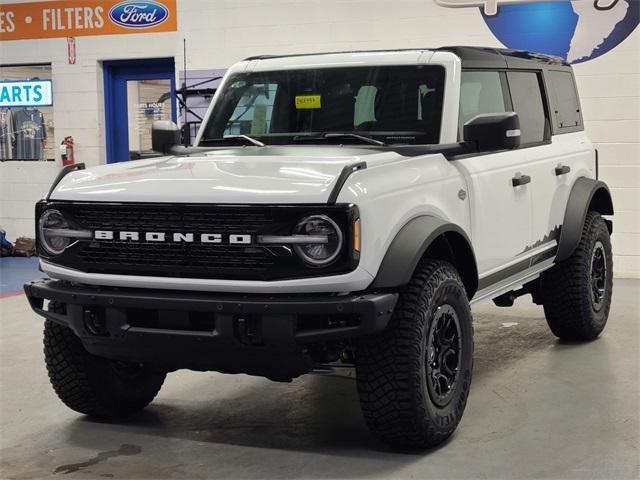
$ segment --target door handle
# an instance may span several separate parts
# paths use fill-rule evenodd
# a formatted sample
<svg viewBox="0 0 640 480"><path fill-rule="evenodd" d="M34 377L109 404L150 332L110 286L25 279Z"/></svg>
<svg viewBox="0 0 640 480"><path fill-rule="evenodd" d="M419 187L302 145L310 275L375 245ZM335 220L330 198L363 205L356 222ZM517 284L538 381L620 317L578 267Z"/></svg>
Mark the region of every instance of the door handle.
<svg viewBox="0 0 640 480"><path fill-rule="evenodd" d="M516 174L516 176L512 178L512 183L513 187L515 187L525 185L531 182L531 177L527 175Z"/></svg>
<svg viewBox="0 0 640 480"><path fill-rule="evenodd" d="M555 175L558 176L564 175L569 173L571 169L570 166L566 165L558 164L555 169Z"/></svg>

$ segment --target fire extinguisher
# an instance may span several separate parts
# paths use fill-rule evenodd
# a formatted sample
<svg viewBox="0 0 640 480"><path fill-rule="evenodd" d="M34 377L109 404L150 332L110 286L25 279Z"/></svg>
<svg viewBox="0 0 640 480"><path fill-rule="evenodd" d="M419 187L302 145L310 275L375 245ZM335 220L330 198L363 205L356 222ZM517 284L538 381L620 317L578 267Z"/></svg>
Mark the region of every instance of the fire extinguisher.
<svg viewBox="0 0 640 480"><path fill-rule="evenodd" d="M67 136L61 143L60 149L61 153L62 162L64 166L71 165L75 164L74 142L72 136Z"/></svg>

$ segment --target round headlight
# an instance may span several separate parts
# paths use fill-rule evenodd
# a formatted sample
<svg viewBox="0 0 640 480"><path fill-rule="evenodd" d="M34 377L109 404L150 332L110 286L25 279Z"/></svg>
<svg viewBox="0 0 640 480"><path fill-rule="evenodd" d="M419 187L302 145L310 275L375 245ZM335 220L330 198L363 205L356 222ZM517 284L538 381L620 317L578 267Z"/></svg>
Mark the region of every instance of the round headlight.
<svg viewBox="0 0 640 480"><path fill-rule="evenodd" d="M328 264L335 260L340 253L343 243L343 235L337 224L331 219L324 215L313 215L303 219L296 225L295 234L314 237L314 241L307 244L301 243L294 246L296 253L307 263L314 266L323 266Z"/></svg>
<svg viewBox="0 0 640 480"><path fill-rule="evenodd" d="M49 209L42 214L39 220L39 240L46 251L53 255L60 255L68 247L72 240L69 236L65 236L55 235L61 230L70 229L69 225L60 211L53 209Z"/></svg>

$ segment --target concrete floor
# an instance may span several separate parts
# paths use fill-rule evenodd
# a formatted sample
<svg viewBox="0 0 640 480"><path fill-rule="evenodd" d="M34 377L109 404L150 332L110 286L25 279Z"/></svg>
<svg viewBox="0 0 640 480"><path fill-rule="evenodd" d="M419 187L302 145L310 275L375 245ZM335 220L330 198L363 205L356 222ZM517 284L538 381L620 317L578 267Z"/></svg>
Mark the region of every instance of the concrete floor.
<svg viewBox="0 0 640 480"><path fill-rule="evenodd" d="M5 257L0 259L0 299L10 296L14 296L17 293L21 293L23 284L26 282L42 276L38 271L38 265L39 259L36 257L27 258L21 257Z"/></svg>
<svg viewBox="0 0 640 480"><path fill-rule="evenodd" d="M640 281L617 280L609 325L599 340L586 344L559 343L548 330L541 309L522 297L512 309L499 309L487 303L474 309L476 332L476 360L472 391L463 421L449 443L430 452L412 453L393 451L371 439L361 418L353 378L308 376L284 385L246 376L228 376L212 373L182 372L171 374L155 403L126 423L110 424L94 422L65 408L56 398L46 377L41 344L42 321L29 311L23 295L0 299L1 479L68 478L186 478L383 478L569 478L636 479L640 477L639 332Z"/></svg>

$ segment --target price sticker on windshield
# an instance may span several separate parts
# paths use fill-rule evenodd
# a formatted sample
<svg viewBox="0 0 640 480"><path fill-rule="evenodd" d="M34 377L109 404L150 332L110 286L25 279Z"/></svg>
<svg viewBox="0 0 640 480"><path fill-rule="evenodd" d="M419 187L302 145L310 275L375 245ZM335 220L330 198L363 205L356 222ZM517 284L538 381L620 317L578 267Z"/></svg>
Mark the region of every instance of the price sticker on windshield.
<svg viewBox="0 0 640 480"><path fill-rule="evenodd" d="M295 95L295 105L296 109L321 109L321 95Z"/></svg>

